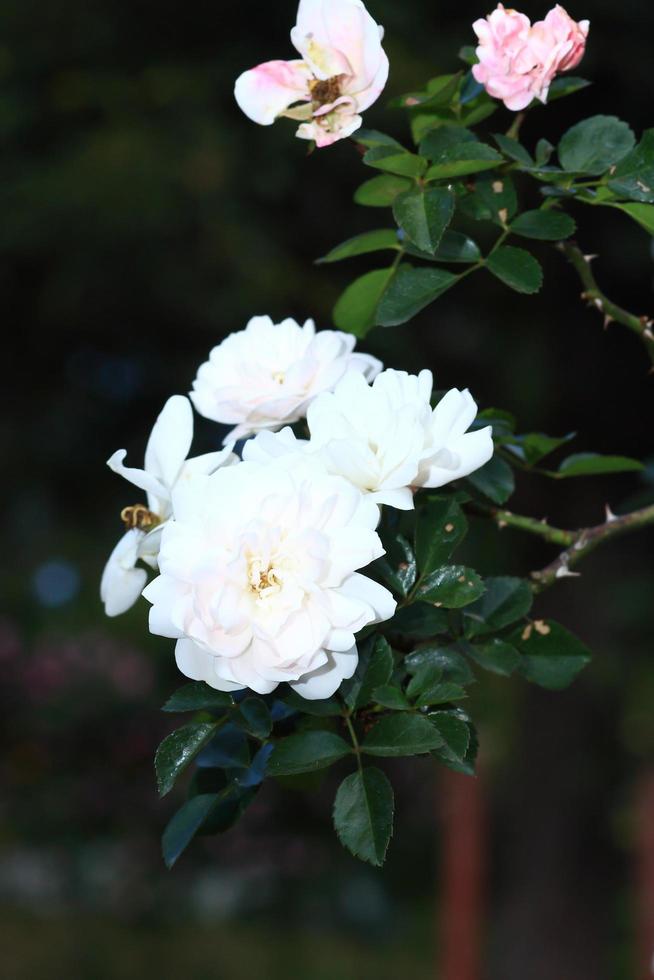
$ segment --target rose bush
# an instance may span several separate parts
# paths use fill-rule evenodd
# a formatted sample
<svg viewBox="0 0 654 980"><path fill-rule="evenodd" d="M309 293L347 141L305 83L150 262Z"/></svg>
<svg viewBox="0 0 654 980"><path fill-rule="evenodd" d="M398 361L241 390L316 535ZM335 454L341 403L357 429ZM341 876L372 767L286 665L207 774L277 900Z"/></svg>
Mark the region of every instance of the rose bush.
<svg viewBox="0 0 654 980"><path fill-rule="evenodd" d="M389 72L380 30L359 0L302 0L292 39L303 60L267 63L241 75L235 98L250 118L267 125L283 114L301 121L298 135L324 147L356 131L355 159L376 172L355 192L355 202L387 215L385 225L350 237L323 256L325 265L373 253L377 266L350 282L334 305L334 331L259 316L215 347L197 374L190 397L203 417L231 427L223 451L188 460L194 426L188 399L172 398L152 431L143 470L128 469L121 450L108 465L147 493L147 502L122 511L128 528L107 565L100 590L109 615L131 606L148 578L139 560L160 573L145 589L152 632L175 640L177 666L192 681L171 696L163 710L195 715L163 741L154 760L161 795L197 760L187 799L163 833L164 859L171 866L198 832L227 831L267 779L319 772L347 759L351 767L336 792L333 815L337 836L353 854L378 866L384 860L393 825L393 791L378 759L426 754L455 771L473 775L478 742L472 720L461 704L478 671L522 678L554 691L569 685L590 658L586 647L562 626L531 612L540 592L571 574L590 551L619 534L654 524L654 503L572 532L506 508L515 486L514 471L560 481L643 469L641 462L619 455L565 451L572 437L520 431L510 411L478 407L466 388L434 393L431 371L408 374L353 349L375 327L397 327L438 301L445 292L484 273L520 294L537 294L544 281L537 251L554 243L580 277L585 297L607 322L617 321L638 337L654 363L652 320L628 312L605 296L591 271L591 258L572 240L577 224L567 209L611 207L654 234L654 130L638 141L625 121L599 115L572 125L555 146L542 138L531 149L519 140L524 111L480 138L477 128L504 106L513 112L578 91L588 82L566 75L583 57L589 27L556 5L539 23L502 6L473 25L480 45L461 51L465 69L430 79L423 89L395 97L390 106L405 109L413 147L377 130L362 130L360 113L379 96ZM457 555L472 520L535 535L558 551L548 565L519 576L481 574ZM245 440L240 459L231 452L234 440ZM466 560L485 562L472 546Z"/></svg>

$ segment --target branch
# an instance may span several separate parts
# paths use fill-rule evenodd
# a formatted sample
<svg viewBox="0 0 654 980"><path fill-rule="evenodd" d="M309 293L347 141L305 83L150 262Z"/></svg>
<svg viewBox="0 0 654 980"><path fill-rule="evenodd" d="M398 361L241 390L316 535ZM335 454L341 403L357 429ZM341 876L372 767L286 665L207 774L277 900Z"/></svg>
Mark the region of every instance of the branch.
<svg viewBox="0 0 654 980"><path fill-rule="evenodd" d="M509 526L532 534L542 538L550 543L565 547L571 546L576 539L577 532L560 529L548 524L546 519L541 520L514 513L510 511L478 505L485 515L492 517L500 529Z"/></svg>
<svg viewBox="0 0 654 980"><path fill-rule="evenodd" d="M577 245L571 242L561 242L556 246L564 255L572 265L578 274L584 288L581 297L604 315L604 326L606 327L613 321L621 323L640 337L654 366L654 335L652 328L654 321L646 316L638 316L627 311L607 298L600 289L591 269L591 262L594 257L585 255Z"/></svg>
<svg viewBox="0 0 654 980"><path fill-rule="evenodd" d="M605 541L643 527L654 524L654 504L616 518L607 508L607 519L603 524L573 532L568 532L572 537L573 543L552 562L543 569L531 573L534 592L541 592L561 578L577 574L571 570L587 555Z"/></svg>

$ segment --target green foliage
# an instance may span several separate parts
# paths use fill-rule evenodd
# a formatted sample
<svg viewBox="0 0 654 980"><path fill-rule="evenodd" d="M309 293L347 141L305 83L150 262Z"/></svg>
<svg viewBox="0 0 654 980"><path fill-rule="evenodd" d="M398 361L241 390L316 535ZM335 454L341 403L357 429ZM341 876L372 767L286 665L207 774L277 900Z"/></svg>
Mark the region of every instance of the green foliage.
<svg viewBox="0 0 654 980"><path fill-rule="evenodd" d="M304 732L288 736L276 744L268 763L268 773L273 776L293 775L327 768L350 753L352 748L338 735L330 731L316 730Z"/></svg>
<svg viewBox="0 0 654 980"><path fill-rule="evenodd" d="M437 569L421 580L417 593L417 597L423 600L432 602L438 607L443 607L449 609L460 608L468 605L478 599L485 592L485 586L480 576L472 570L461 565L448 565Z"/></svg>
<svg viewBox="0 0 654 980"><path fill-rule="evenodd" d="M597 475L611 473L639 471L643 469L643 464L636 460L621 456L613 456L590 453L579 453L568 457L561 462L557 475L564 478L571 477Z"/></svg>
<svg viewBox="0 0 654 980"><path fill-rule="evenodd" d="M377 636L371 638L360 647L358 666L352 678L344 682L341 688L341 693L346 706L351 709L356 709L365 706L371 699L373 690L388 683L391 677L393 669L393 654L387 641L382 637Z"/></svg>
<svg viewBox="0 0 654 980"><path fill-rule="evenodd" d="M572 126L564 135L558 145L558 155L562 168L567 171L591 175L600 175L619 163L632 149L635 143L635 138L633 132L628 125L615 117L599 115L585 120Z"/></svg>
<svg viewBox="0 0 654 980"><path fill-rule="evenodd" d="M188 766L198 753L206 744L216 730L216 723L198 723L187 725L173 732L164 739L157 750L155 758L155 767L159 792L162 797L172 789L177 778Z"/></svg>
<svg viewBox="0 0 654 980"><path fill-rule="evenodd" d="M457 277L446 270L434 268L433 269L417 268L405 263L399 267L396 273L390 280L378 304L376 315L376 323L382 326L396 326L410 319L441 295L457 281Z"/></svg>
<svg viewBox="0 0 654 980"><path fill-rule="evenodd" d="M392 230L381 229L376 231L365 232L350 239L337 246L322 258L317 260L318 264L340 261L344 259L378 251L399 249L398 237L396 231Z"/></svg>
<svg viewBox="0 0 654 980"><path fill-rule="evenodd" d="M572 236L576 229L576 223L570 216L562 212L537 210L523 212L513 221L511 227L513 233L528 238L553 241L561 240Z"/></svg>
<svg viewBox="0 0 654 980"><path fill-rule="evenodd" d="M180 688L170 697L161 710L165 712L178 713L201 711L207 711L222 714L235 704L230 694L213 689L203 682L193 682Z"/></svg>
<svg viewBox="0 0 654 980"><path fill-rule="evenodd" d="M353 855L378 867L383 864L393 828L394 796L391 785L384 773L376 767L367 767L350 775L341 783L334 802L333 817L336 832L341 842Z"/></svg>
<svg viewBox="0 0 654 980"><path fill-rule="evenodd" d="M544 621L540 620L516 630L511 636L511 642L518 650L522 656L520 671L530 681L542 687L557 690L567 687L590 660L590 653L582 643L561 625L550 620Z"/></svg>
<svg viewBox="0 0 654 980"><path fill-rule="evenodd" d="M515 482L513 471L508 463L496 453L486 465L469 475L466 479L466 483L496 504L504 504L514 492Z"/></svg>
<svg viewBox="0 0 654 980"><path fill-rule="evenodd" d="M362 751L366 754L381 757L398 757L424 754L442 744L441 736L427 718L420 715L402 712L382 718L368 733L361 744Z"/></svg>
<svg viewBox="0 0 654 980"><path fill-rule="evenodd" d="M342 330L353 333L358 337L364 337L375 324L377 319L377 309L387 287L393 278L394 270L390 268L368 272L350 284L339 299L334 309L334 320L335 326Z"/></svg>
<svg viewBox="0 0 654 980"><path fill-rule="evenodd" d="M454 200L452 192L445 188L420 189L416 188L403 193L396 198L393 205L393 213L398 226L418 248L433 255L439 246L444 232L451 221L454 210Z"/></svg>
<svg viewBox="0 0 654 980"><path fill-rule="evenodd" d="M645 131L638 145L618 162L611 174L611 178L608 182L609 189L616 195L630 200L648 203L654 202L654 128Z"/></svg>
<svg viewBox="0 0 654 980"><path fill-rule="evenodd" d="M543 277L541 266L533 256L523 249L512 246L502 246L492 253L486 260L486 266L490 272L508 286L518 292L528 294L537 293L541 288Z"/></svg>
<svg viewBox="0 0 654 980"><path fill-rule="evenodd" d="M398 194L411 188L411 180L393 175L380 175L364 182L356 191L354 197L355 203L370 207L387 207L391 205Z"/></svg>

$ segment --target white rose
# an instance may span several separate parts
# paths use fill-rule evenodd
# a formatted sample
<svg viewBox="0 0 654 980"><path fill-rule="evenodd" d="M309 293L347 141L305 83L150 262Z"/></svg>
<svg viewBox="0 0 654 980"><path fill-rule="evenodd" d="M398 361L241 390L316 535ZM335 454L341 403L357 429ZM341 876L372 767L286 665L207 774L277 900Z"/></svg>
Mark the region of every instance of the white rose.
<svg viewBox="0 0 654 980"><path fill-rule="evenodd" d="M378 375L370 387L361 376L349 374L337 385L333 393L324 393L309 406L310 451L318 453L329 471L345 477L375 502L406 510L413 507L412 488L423 487L435 488L465 476L484 465L493 455L492 429L488 427L471 433L466 432L477 415L477 407L469 392L454 389L448 392L432 411L430 402L433 383L431 371L424 370L417 376L394 370L387 370Z"/></svg>
<svg viewBox="0 0 654 980"><path fill-rule="evenodd" d="M174 488L198 475L211 473L219 467L236 462L236 457L232 453L233 443L220 451L187 460L193 437L193 414L188 398L181 396L172 396L166 403L155 423L147 444L143 469L125 467L126 450L117 450L106 463L111 469L147 494L147 507L139 505L131 508L134 523L116 545L105 567L101 581L100 592L106 614L111 617L124 613L136 602L147 579L146 569L135 567L139 559L156 569L162 526L172 515L172 493Z"/></svg>
<svg viewBox="0 0 654 980"><path fill-rule="evenodd" d="M276 429L303 418L311 401L322 392L331 390L347 371L355 371L372 380L381 369L381 362L370 356L353 352L355 338L350 334L327 330L316 333L313 321L309 320L301 327L292 318L275 325L267 315L250 319L246 329L232 334L210 352L209 360L200 367L190 396L198 412L210 420L235 426L224 441L240 439L264 429Z"/></svg>
<svg viewBox="0 0 654 980"><path fill-rule="evenodd" d="M240 75L235 84L235 98L242 111L257 124L270 125L280 116L287 116L300 122L296 135L300 138L314 140L319 147L327 146L350 135L362 125L361 113L379 97L386 83L389 69L388 59L382 47L383 29L377 25L360 0L300 0L297 23L291 32L291 41L303 59L268 61Z"/></svg>
<svg viewBox="0 0 654 980"><path fill-rule="evenodd" d="M174 519L164 527L159 558L160 576L148 585L143 594L151 602L150 627L152 633L177 638L176 661L184 675L226 691L249 688L263 695L285 680L307 699L331 697L343 680L353 675L358 658L354 635L366 625L391 618L397 606L389 591L357 571L384 553L376 530L379 509L343 479L327 474L322 466L302 455L289 464L288 457L267 463L243 462L173 490Z"/></svg>

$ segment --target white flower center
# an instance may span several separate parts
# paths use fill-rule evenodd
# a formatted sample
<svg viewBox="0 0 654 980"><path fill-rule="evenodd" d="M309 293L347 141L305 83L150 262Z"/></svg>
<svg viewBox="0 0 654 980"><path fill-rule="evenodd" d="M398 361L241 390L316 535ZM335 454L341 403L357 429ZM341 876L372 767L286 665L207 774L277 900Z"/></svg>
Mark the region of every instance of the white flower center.
<svg viewBox="0 0 654 980"><path fill-rule="evenodd" d="M277 371L272 374L273 381L280 385L284 384L286 376L284 371Z"/></svg>
<svg viewBox="0 0 654 980"><path fill-rule="evenodd" d="M250 558L248 565L248 579L250 590L260 599L267 599L279 593L282 587L282 580L278 571L270 563L265 561L258 557Z"/></svg>

